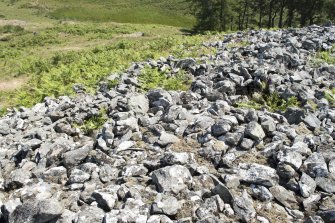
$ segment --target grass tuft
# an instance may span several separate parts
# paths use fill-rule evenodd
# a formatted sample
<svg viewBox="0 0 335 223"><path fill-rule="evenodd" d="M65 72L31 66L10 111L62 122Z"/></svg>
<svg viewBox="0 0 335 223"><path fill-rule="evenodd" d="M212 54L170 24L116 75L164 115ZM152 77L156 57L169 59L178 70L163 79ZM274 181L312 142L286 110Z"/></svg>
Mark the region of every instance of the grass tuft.
<svg viewBox="0 0 335 223"><path fill-rule="evenodd" d="M191 75L187 75L185 71L181 70L176 74L170 77L167 75L171 72L167 71L160 71L157 69L152 69L151 67L147 66L141 71L141 73L138 78L140 86L140 87L143 91L147 91L152 89L161 88L167 90L185 91L189 89L191 85L192 81Z"/></svg>

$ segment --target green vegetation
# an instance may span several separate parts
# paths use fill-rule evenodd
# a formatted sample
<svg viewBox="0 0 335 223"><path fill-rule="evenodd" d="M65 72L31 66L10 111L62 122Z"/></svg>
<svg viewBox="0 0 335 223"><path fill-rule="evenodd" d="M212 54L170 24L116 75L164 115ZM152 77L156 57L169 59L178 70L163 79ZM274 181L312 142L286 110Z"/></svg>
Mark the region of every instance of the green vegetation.
<svg viewBox="0 0 335 223"><path fill-rule="evenodd" d="M101 108L99 114L91 117L89 119L85 120L83 124L79 125L77 124L73 124L73 127L78 128L86 135L90 135L93 134L94 130L100 129L103 125L108 119L107 112L106 108Z"/></svg>
<svg viewBox="0 0 335 223"><path fill-rule="evenodd" d="M249 101L244 103L238 103L237 105L238 107L253 108L257 110L264 108L268 109L268 110L273 112L278 111L286 111L288 108L293 107L298 107L300 104L296 97L293 96L287 99L287 100L280 97L277 93L273 93L273 94L266 95L262 95L261 98L257 98L257 99L253 98Z"/></svg>
<svg viewBox="0 0 335 223"><path fill-rule="evenodd" d="M270 111L274 112L281 111L286 111L288 108L293 107L298 107L300 106L300 102L298 101L297 97L293 96L289 98L285 99L281 97L280 97L278 93L270 93L269 90L269 85L262 81L261 86L261 90L258 92L254 92L251 99L247 102L237 103L236 106L239 107L252 108L258 110L265 108Z"/></svg>
<svg viewBox="0 0 335 223"><path fill-rule="evenodd" d="M333 88L325 92L325 97L328 101L331 107L335 107L335 88Z"/></svg>
<svg viewBox="0 0 335 223"><path fill-rule="evenodd" d="M4 17L12 19L19 16L25 19L33 20L37 21L37 18L49 17L49 19L66 20L90 22L111 22L126 23L149 24L158 24L181 27L190 28L194 25L195 19L189 12L189 4L182 0L167 0L163 1L155 0L78 0L74 1L62 0L45 0L41 1L37 0L32 1L24 0L15 1L11 0L2 0L0 3L1 8L6 7L6 11L2 12Z"/></svg>
<svg viewBox="0 0 335 223"><path fill-rule="evenodd" d="M0 98L1 114L10 106L24 106L28 107L40 102L47 96L55 97L74 94L72 86L77 83L84 85L87 90L93 93L96 89L96 84L112 72L117 73L129 67L133 61L142 61L172 55L177 58L200 57L205 54L214 54L217 49L203 46L203 42L217 39L217 34L187 36L181 31L181 27L189 29L194 25L194 17L188 14L189 6L185 1L177 0L160 1L156 0L80 0L76 1L54 0L35 1L21 0L17 1L3 0L0 3L0 8L6 9L1 12L0 30L0 83L6 89L0 89ZM149 79L148 83L142 85L142 89L146 90L155 85L150 75L156 76L160 80L164 79L160 86L167 89L186 89L188 83L187 74L182 72L173 77L169 78L155 71L147 72L141 76L142 80ZM117 80L109 83L111 87L118 84ZM11 82L11 80L22 80L21 83ZM116 22L131 22L128 24L121 24Z"/></svg>
<svg viewBox="0 0 335 223"><path fill-rule="evenodd" d="M316 55L311 58L310 57L309 63L314 67L319 67L321 64L326 63L330 65L333 64L335 64L335 45L333 45L331 49L326 51L320 51L315 54Z"/></svg>
<svg viewBox="0 0 335 223"><path fill-rule="evenodd" d="M5 49L0 56L5 62L0 64L4 69L3 78L13 75L23 75L31 77L26 86L2 99L9 106L17 105L30 106L41 101L47 96L57 97L63 95L70 95L74 93L72 89L73 84L81 82L90 92L94 92L97 83L102 80L111 72L119 72L129 67L131 62L152 59L157 59L161 56L173 55L178 58L195 57L200 57L201 55L215 53L215 48L203 47L202 42L215 39L215 35L182 36L179 32L169 27L142 25L101 24L94 27L89 23L82 24L67 24L44 29L37 34L27 33L13 37L10 41L0 43ZM87 45L78 50L73 50L62 52L66 48L76 40L81 41L85 44L91 44L94 36L104 44L95 46ZM184 89L183 84L176 83L185 77L180 74L174 78L170 78L164 83L164 87L170 89ZM147 32L149 37L142 36L135 38L120 37L116 36L132 33L141 29ZM107 38L114 35L117 37L108 40ZM157 32L166 36L156 35ZM168 29L172 34L166 34ZM66 39L60 36L67 35ZM148 75L144 77L149 79Z"/></svg>
<svg viewBox="0 0 335 223"><path fill-rule="evenodd" d="M334 21L335 15L335 0L252 0L188 0L193 6L193 13L197 20L195 30L202 32L208 30L228 31L229 30L242 30L252 28L267 28L269 29L279 27L279 28L288 27L302 27L314 24L323 24L328 21Z"/></svg>
<svg viewBox="0 0 335 223"><path fill-rule="evenodd" d="M18 25L3 25L5 26L1 26L0 29L0 34L7 33L20 33L24 31L24 28Z"/></svg>
<svg viewBox="0 0 335 223"><path fill-rule="evenodd" d="M181 70L176 74L170 78L167 74L169 73L168 70L164 71L164 72L157 69L153 69L150 67L145 67L141 72L140 76L138 78L141 90L147 91L151 89L162 88L166 90L184 90L184 91L189 89L192 81L192 80L189 74L188 76L185 71Z"/></svg>
<svg viewBox="0 0 335 223"><path fill-rule="evenodd" d="M247 41L241 41L237 42L229 43L227 46L228 49L233 48L240 48L249 46L251 44Z"/></svg>

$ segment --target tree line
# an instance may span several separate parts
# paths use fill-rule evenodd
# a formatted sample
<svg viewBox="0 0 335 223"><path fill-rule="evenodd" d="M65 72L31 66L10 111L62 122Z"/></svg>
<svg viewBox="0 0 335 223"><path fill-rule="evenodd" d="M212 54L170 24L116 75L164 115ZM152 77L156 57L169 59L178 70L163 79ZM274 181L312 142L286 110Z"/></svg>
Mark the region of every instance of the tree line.
<svg viewBox="0 0 335 223"><path fill-rule="evenodd" d="M280 28L289 27L302 27L308 25L325 23L330 21L334 21L335 15L335 0L185 0L190 2L192 6L192 10L197 20L196 26L194 27L196 31L229 31L242 30L252 28L272 28L276 27Z"/></svg>

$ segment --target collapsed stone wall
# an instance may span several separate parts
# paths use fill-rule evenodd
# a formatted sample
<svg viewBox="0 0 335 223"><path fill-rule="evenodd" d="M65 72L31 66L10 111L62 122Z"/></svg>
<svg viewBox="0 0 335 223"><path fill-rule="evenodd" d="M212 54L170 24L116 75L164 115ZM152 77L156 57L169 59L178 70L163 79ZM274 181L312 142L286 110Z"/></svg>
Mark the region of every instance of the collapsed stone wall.
<svg viewBox="0 0 335 223"><path fill-rule="evenodd" d="M154 61L135 63L120 76L113 74L107 80L119 79L119 84L114 88L109 88L107 82L102 82L96 95L88 95L80 85L73 86L78 94L74 97L45 98L44 102L31 107L15 109L0 120L0 222L173 222L335 222L335 131L335 110L333 102L325 99L325 92L335 86L335 65L324 64L314 67L309 62L317 50L330 50L335 42L335 27L312 26L307 28L270 31L249 31L222 36L223 41L203 43L217 48L217 54L198 58L178 59L170 57ZM139 91L138 77L145 66L161 70L170 70L170 76L182 69L189 73L193 78L191 89L183 92L155 89L145 93ZM286 112L272 112L266 109L257 110L233 106L239 102L247 102L263 83L268 83L268 94L276 92L283 98L298 97L302 107L289 108ZM107 119L102 128L90 135L85 135L77 126L98 115L102 108L107 108ZM246 42L248 46L240 46Z"/></svg>

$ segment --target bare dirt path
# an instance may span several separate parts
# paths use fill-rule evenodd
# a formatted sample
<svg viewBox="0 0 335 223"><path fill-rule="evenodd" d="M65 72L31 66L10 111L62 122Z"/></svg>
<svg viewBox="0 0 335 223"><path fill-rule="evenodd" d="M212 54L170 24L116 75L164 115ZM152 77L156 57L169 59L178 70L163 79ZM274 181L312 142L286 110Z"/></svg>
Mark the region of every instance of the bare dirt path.
<svg viewBox="0 0 335 223"><path fill-rule="evenodd" d="M9 91L14 90L20 88L23 84L27 82L29 78L27 77L19 77L9 80L0 80L0 91Z"/></svg>

